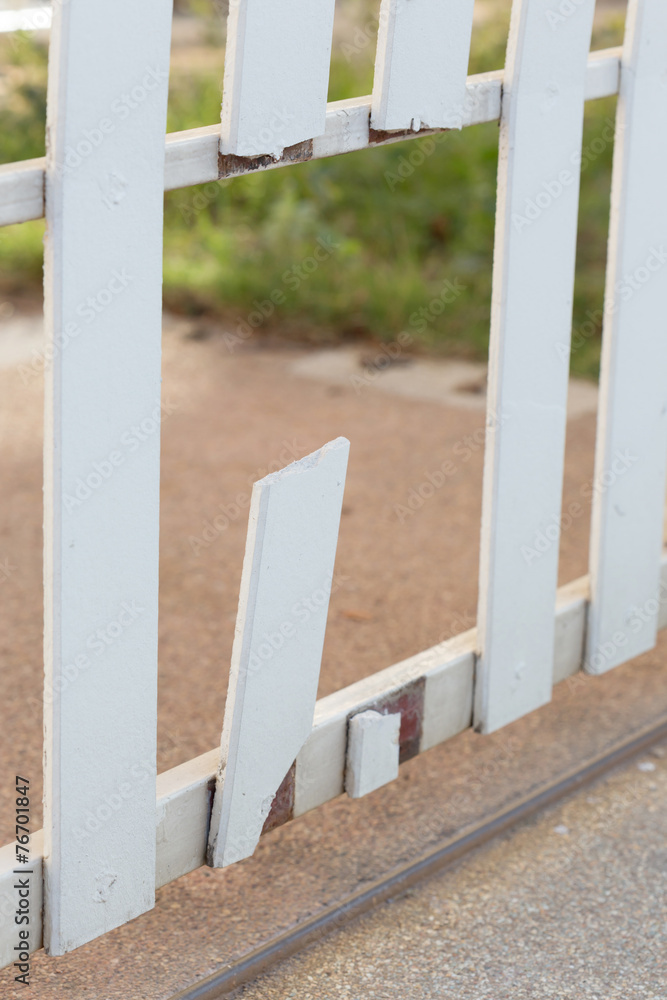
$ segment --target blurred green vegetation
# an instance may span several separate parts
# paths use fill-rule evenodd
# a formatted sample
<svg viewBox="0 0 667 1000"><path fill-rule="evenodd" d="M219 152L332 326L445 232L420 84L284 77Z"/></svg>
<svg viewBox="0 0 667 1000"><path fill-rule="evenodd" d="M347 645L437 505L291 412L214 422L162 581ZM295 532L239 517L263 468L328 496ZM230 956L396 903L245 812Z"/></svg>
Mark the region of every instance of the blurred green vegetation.
<svg viewBox="0 0 667 1000"><path fill-rule="evenodd" d="M164 294L166 306L177 312L218 317L233 328L278 290L285 296L261 331L316 343L362 337L391 342L403 329L413 333L415 349L483 359L488 346L498 129L494 123L352 154L168 193L165 197ZM574 318L575 331L602 305L612 153L608 124L615 112L615 100L603 99L586 105L578 261ZM0 163L44 155L46 51L27 36L16 35L0 44ZM184 49L172 65L168 126L170 132L218 121L222 72L215 58L200 57L221 25L218 19L190 59ZM361 5L349 22L333 47L330 100L347 98L371 91L376 26L371 7ZM0 291L6 296L40 293L43 223L35 222L4 229L0 234ZM470 66L471 73L502 67L507 28L507 4L499 3L495 14L475 28ZM595 378L599 357L599 323L572 355L574 372ZM623 24L613 18L596 34L595 49L619 43ZM315 269L301 270L320 240L336 247ZM447 279L462 291L441 311L428 308L440 295ZM428 311L427 323L414 316L423 307Z"/></svg>

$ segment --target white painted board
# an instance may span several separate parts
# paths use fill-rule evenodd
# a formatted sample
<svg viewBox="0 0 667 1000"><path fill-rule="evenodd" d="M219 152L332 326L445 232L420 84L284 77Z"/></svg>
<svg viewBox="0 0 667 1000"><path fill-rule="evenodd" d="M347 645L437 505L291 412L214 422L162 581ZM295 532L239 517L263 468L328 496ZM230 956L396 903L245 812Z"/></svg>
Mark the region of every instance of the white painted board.
<svg viewBox="0 0 667 1000"><path fill-rule="evenodd" d="M397 779L399 770L399 734L401 722L401 713L383 715L376 711L371 710L356 714L350 720L348 726L348 738L345 780L345 787L348 795L353 798L360 798Z"/></svg>
<svg viewBox="0 0 667 1000"><path fill-rule="evenodd" d="M350 442L340 437L313 454L254 484L221 744L221 770L216 789L209 842L209 864L220 868L253 854L276 794L312 729Z"/></svg>
<svg viewBox="0 0 667 1000"><path fill-rule="evenodd" d="M229 6L221 124L221 151L225 154L252 156L268 154L278 159L285 147L314 138L324 133L333 28L334 0L238 0Z"/></svg>
<svg viewBox="0 0 667 1000"><path fill-rule="evenodd" d="M163 176L171 20L169 0L116 0L71 0L55 6L50 55L47 126L45 284L46 367L44 516L45 644L45 946L51 954L63 954L153 907L155 881L155 808L162 234Z"/></svg>
<svg viewBox="0 0 667 1000"><path fill-rule="evenodd" d="M379 130L401 130L427 128L461 128L464 121L464 106L473 16L474 0L382 0L380 16L371 113L371 126Z"/></svg>
<svg viewBox="0 0 667 1000"><path fill-rule="evenodd" d="M595 0L585 0L555 26L548 19L554 8L552 0L514 0L504 84L501 123L482 523L478 625L479 650L475 696L475 726L486 733L498 729L551 700L556 590L568 381L568 359L558 347L570 343L585 80Z"/></svg>
<svg viewBox="0 0 667 1000"><path fill-rule="evenodd" d="M585 670L596 675L652 648L656 642L659 607L658 591L662 543L667 451L667 200L665 193L665 166L667 159L667 6L663 0L632 0L629 8L618 105L601 375L601 391L594 486L590 569L591 590Z"/></svg>

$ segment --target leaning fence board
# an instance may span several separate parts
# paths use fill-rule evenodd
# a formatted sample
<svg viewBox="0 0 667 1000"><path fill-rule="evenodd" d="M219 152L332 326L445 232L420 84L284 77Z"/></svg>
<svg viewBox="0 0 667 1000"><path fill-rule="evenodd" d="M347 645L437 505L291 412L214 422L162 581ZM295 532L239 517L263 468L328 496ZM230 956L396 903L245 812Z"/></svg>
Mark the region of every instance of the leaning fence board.
<svg viewBox="0 0 667 1000"><path fill-rule="evenodd" d="M422 127L461 129L463 122L474 0L450 0L446 4L440 0L382 0L380 13L371 116L371 127L380 130L418 130Z"/></svg>
<svg viewBox="0 0 667 1000"><path fill-rule="evenodd" d="M346 720L422 677L425 681L424 724L420 749L421 753L469 728L472 720L472 687L476 639L475 630L471 630L317 701L311 735L297 758L295 817L343 793L344 786ZM205 864L210 812L210 799L220 757L219 747L157 776L156 818L157 861L155 879L157 888ZM583 641L588 590L588 576L559 589L555 618L554 684L580 672L583 662ZM15 848L13 843L0 849L0 968L13 961L15 893L14 884ZM658 628L667 629L667 552L663 552L661 568L661 606ZM34 870L37 890L43 855L40 830L31 838L31 866ZM30 950L38 950L41 939L41 913L37 904ZM438 730L427 727L432 693L434 697L432 716L441 719ZM327 735L335 757L331 762L326 753ZM448 675L451 682L445 694L442 677ZM437 687L429 689L429 677L438 677Z"/></svg>
<svg viewBox="0 0 667 1000"><path fill-rule="evenodd" d="M45 945L52 954L61 954L135 917L154 904L157 638L162 222L164 144L172 5L168 1L74 0L55 6L50 58L47 126L50 138L46 170L47 227L45 284L46 360L45 475Z"/></svg>
<svg viewBox="0 0 667 1000"><path fill-rule="evenodd" d="M340 437L313 454L253 484L248 533L221 744L221 771L216 791L211 826L209 862L220 868L253 854L274 799L312 728L350 442Z"/></svg>
<svg viewBox="0 0 667 1000"><path fill-rule="evenodd" d="M585 0L554 29L547 16L554 9L551 0L514 0L505 75L501 123L483 503L478 624L481 655L476 686L475 725L488 733L549 702L552 688L555 604L568 385L568 364L556 348L570 340L586 69L595 0Z"/></svg>
<svg viewBox="0 0 667 1000"><path fill-rule="evenodd" d="M621 72L612 191L611 217L592 526L590 573L592 596L588 624L586 670L599 674L655 646L659 605L658 594L667 458L667 200L664 193L667 147L667 6L663 0L634 0L630 4Z"/></svg>
<svg viewBox="0 0 667 1000"><path fill-rule="evenodd" d="M284 148L312 139L324 131L333 28L334 0L244 0L230 4L228 20L222 111L222 153L240 156L281 155Z"/></svg>

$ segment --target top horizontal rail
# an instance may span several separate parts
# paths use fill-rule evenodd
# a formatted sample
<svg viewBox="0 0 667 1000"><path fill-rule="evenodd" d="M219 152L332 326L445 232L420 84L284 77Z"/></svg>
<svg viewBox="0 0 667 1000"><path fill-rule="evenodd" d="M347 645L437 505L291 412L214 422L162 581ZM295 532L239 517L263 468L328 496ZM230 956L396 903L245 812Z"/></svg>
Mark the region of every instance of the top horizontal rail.
<svg viewBox="0 0 667 1000"><path fill-rule="evenodd" d="M360 150L403 140L445 133L447 129L425 129L415 132L379 132L370 128L371 96L328 103L324 135L288 148L277 161L268 156L248 157L224 156L219 153L220 124L168 134L166 140L165 190L171 190ZM44 216L44 158L39 158L0 166L0 225L9 225L40 218ZM469 76L466 87L467 93L461 127L499 120L504 70ZM588 62L585 95L586 101L614 95L619 91L621 47L592 52ZM76 171L76 162L86 156L86 141L81 141L82 150L72 156L72 165L63 168Z"/></svg>

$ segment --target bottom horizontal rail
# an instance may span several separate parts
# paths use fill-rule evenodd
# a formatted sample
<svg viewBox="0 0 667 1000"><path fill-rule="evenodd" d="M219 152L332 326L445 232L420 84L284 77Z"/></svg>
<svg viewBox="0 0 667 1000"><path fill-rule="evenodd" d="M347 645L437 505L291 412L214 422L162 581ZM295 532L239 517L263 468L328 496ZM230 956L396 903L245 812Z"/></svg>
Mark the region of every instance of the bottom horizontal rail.
<svg viewBox="0 0 667 1000"><path fill-rule="evenodd" d="M454 736L471 726L476 642L476 633L473 629L317 701L312 732L295 761L292 800L279 821L289 820L341 794L344 786L345 748L348 719L353 715L370 708L403 710L410 721L401 737L402 760L406 760ZM157 842L156 889L205 864L211 802L220 749L215 749L157 776L156 838ZM554 670L554 684L564 680L582 670L587 603L589 594L588 577L584 577L558 590ZM15 882L16 854L13 842L0 849L0 968L14 961L16 895ZM31 952L41 948L42 830L31 836ZM659 628L667 628L667 554L662 559Z"/></svg>
<svg viewBox="0 0 667 1000"><path fill-rule="evenodd" d="M542 810L591 783L613 769L667 738L667 718L658 725L645 730L607 753L594 758L583 767L569 773L476 825L472 826L381 878L332 905L230 964L173 996L170 1000L219 1000L269 970L279 962L288 958L381 903L394 898L420 882L441 872L474 850Z"/></svg>

